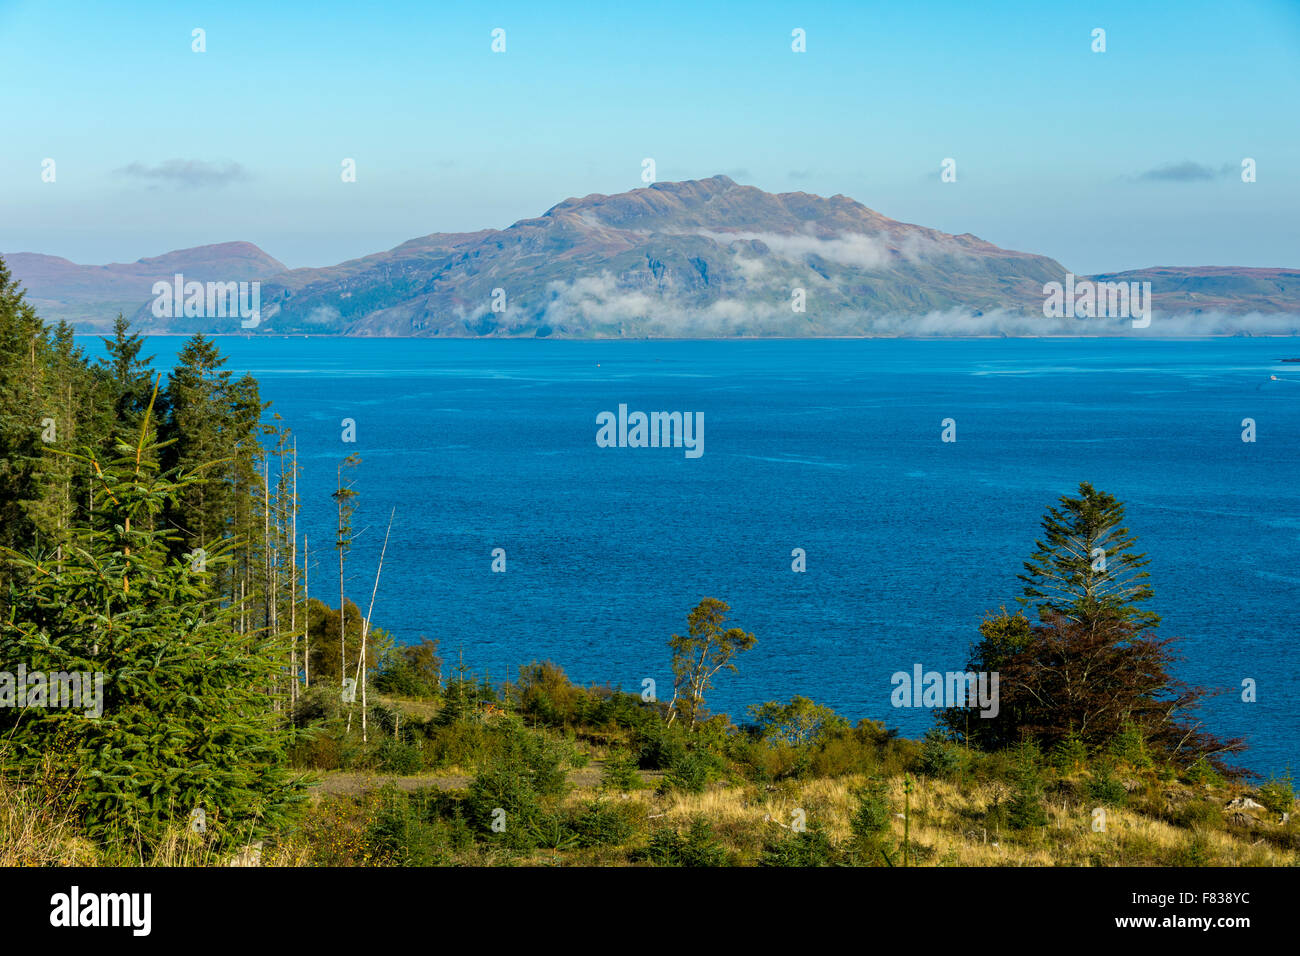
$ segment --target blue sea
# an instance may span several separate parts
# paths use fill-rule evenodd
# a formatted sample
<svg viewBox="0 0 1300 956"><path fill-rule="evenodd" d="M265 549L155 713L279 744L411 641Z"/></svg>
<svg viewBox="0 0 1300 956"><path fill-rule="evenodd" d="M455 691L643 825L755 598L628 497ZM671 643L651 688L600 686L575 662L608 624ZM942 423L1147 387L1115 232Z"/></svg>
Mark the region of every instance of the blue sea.
<svg viewBox="0 0 1300 956"><path fill-rule="evenodd" d="M1179 678L1226 691L1202 709L1209 730L1251 743L1243 764L1267 775L1296 765L1300 663L1296 603L1300 574L1300 365L1278 362L1300 354L1295 339L1139 340L529 341L230 337L217 340L235 373L250 372L298 440L303 529L312 545L311 594L337 602L332 493L339 461L355 452L359 539L350 560L349 596L365 609L390 509L397 510L373 619L400 642L436 637L445 655L499 679L534 660L554 660L579 682L608 682L638 692L652 678L662 698L672 693L667 641L703 596L727 601L734 621L759 639L707 697L710 708L743 720L747 706L802 693L855 719L876 718L917 737L934 722L931 712L890 706L893 672L962 669L984 614L1014 603L1044 510L1086 480L1126 502L1128 525L1147 554L1163 636L1181 636ZM630 410L704 413L703 455L690 459L681 448L598 448L596 416L623 404ZM151 339L158 367L170 367L182 338ZM491 572L495 548L505 549L507 573ZM943 419L955 420L956 442L940 441ZM795 548L806 552L806 573L791 571ZM1246 679L1257 682L1257 702L1241 700ZM1241 440L1246 418L1256 422L1257 441ZM355 420L355 444L341 440L348 418Z"/></svg>

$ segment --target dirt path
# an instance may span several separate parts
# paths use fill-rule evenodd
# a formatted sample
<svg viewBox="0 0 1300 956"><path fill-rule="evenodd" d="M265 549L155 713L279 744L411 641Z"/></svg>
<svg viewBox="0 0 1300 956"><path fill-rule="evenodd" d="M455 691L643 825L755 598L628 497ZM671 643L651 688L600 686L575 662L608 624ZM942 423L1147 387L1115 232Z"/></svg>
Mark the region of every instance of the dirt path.
<svg viewBox="0 0 1300 956"><path fill-rule="evenodd" d="M370 772L328 771L319 774L317 784L311 788L314 797L325 795L358 795L392 783L405 792L430 787L445 790L463 789L468 787L472 779L469 775L452 773L446 774L432 773L402 776ZM586 767L568 772L568 781L574 789L595 789L600 783L603 761L596 760ZM661 774L641 771L642 778L652 786Z"/></svg>

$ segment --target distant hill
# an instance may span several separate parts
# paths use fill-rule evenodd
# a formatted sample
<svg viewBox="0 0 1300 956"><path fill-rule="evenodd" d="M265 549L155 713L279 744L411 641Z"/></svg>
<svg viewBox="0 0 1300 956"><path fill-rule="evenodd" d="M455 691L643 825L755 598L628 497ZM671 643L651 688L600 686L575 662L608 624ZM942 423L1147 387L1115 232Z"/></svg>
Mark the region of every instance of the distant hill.
<svg viewBox="0 0 1300 956"><path fill-rule="evenodd" d="M149 308L151 283L182 270L187 279L222 281L261 279L262 322L256 333L308 333L365 336L509 336L622 337L775 335L790 336L1101 332L1095 320L1048 323L1043 318L1044 284L1064 279L1067 268L1048 257L1001 248L969 234L956 235L892 220L841 194L827 198L801 192L773 194L716 175L700 181L658 183L619 194L566 199L536 218L522 220L505 229L428 235L375 254L327 268L289 270L248 242L187 250L125 266L77 266L54 257L19 254L6 257L44 316L86 324L123 308L141 328L157 331L239 332L228 318L155 319ZM1192 331L1294 331L1300 311L1300 270L1225 267L1161 268L1091 277L1099 281L1151 281L1156 312L1190 315ZM1260 324L1258 313L1283 317Z"/></svg>
<svg viewBox="0 0 1300 956"><path fill-rule="evenodd" d="M1158 267L1092 276L1096 281L1151 282L1155 311L1167 313L1229 312L1294 313L1300 310L1300 270L1288 269L1206 266L1202 267Z"/></svg>
<svg viewBox="0 0 1300 956"><path fill-rule="evenodd" d="M4 253L3 258L26 289L28 299L46 320L64 319L86 332L110 328L118 311L133 317L152 300L152 285L159 280L171 281L176 273L183 273L187 280L208 281L262 280L286 271L286 266L251 243L236 241L181 250L127 264L81 265L60 257L31 253ZM159 322L150 315L149 327L156 328Z"/></svg>

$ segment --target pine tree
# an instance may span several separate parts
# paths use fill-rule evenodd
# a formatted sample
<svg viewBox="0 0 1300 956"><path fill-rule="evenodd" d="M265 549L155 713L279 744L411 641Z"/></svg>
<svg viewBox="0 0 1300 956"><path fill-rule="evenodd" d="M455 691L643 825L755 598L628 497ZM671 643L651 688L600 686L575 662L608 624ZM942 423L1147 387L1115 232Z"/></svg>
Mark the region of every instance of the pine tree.
<svg viewBox="0 0 1300 956"><path fill-rule="evenodd" d="M71 529L66 556L60 564L39 553L3 552L3 562L15 580L9 616L0 623L0 662L24 662L29 672L102 673L102 714L90 718L81 710L0 708L0 733L9 743L8 761L21 778L49 759L73 786L72 805L93 837L148 842L158 840L169 826L185 825L195 807L205 810L209 832L222 845L245 840L281 822L303 794L283 765L289 733L272 712L266 693L282 664L282 653L267 634L239 634L234 624L238 609L214 598L192 563L175 555L175 543L155 519L200 480L194 474L160 473L148 441L151 420L147 409L136 445L122 444L111 461L90 448L77 458L95 475L99 508L92 521ZM209 558L208 568L226 558L218 553Z"/></svg>
<svg viewBox="0 0 1300 956"><path fill-rule="evenodd" d="M108 396L118 434L112 437L129 437L133 439L138 432L146 408L154 392L154 375L152 369L152 356L140 357L146 341L140 334L129 332L129 323L120 312L114 323L113 338L103 338L107 356L99 360L99 366L106 379ZM159 394L152 417L155 422L166 417L165 395ZM105 451L112 452L111 444Z"/></svg>
<svg viewBox="0 0 1300 956"><path fill-rule="evenodd" d="M1024 564L1025 574L1017 576L1025 585L1019 604L1034 607L1043 618L1057 616L1089 626L1111 616L1128 622L1140 630L1158 625L1160 616L1136 606L1154 596L1152 590L1145 582L1149 574L1141 569L1149 563L1145 553L1135 554L1130 550L1137 540L1123 524L1125 508L1121 502L1086 482L1079 484L1079 497L1061 496L1059 508L1050 507L1042 522L1044 538L1036 542L1036 552Z"/></svg>
<svg viewBox="0 0 1300 956"><path fill-rule="evenodd" d="M51 417L44 407L44 368L49 355L48 333L4 263L0 258L0 546L25 546L35 539L37 527L32 514L32 503L42 498L38 464L43 456L42 436L44 419Z"/></svg>

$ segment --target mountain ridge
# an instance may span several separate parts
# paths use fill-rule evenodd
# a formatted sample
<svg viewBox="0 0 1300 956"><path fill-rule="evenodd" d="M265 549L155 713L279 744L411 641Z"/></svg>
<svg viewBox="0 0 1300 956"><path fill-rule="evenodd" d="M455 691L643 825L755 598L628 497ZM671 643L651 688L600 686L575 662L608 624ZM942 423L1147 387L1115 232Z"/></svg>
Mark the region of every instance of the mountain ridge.
<svg viewBox="0 0 1300 956"><path fill-rule="evenodd" d="M1045 283L1062 281L1068 270L1053 258L997 246L968 232L957 234L894 220L841 193L828 198L804 192L770 193L720 175L700 180L656 183L621 193L567 197L540 214L499 229L430 234L332 266L290 269L249 242L231 242L176 251L126 264L80 266L58 257L26 253L4 256L42 315L104 327L119 306L146 332L237 332L228 318L157 318L150 312L151 284L180 272L197 281L260 280L262 332L387 336L516 337L794 336L947 334L1047 334L1061 330L1041 328ZM1151 282L1155 310L1199 316L1300 315L1300 269L1164 266L1076 277L1096 281ZM1207 325L1208 331L1240 331L1245 319L1232 318L1224 329ZM1293 330L1286 319L1260 330Z"/></svg>

